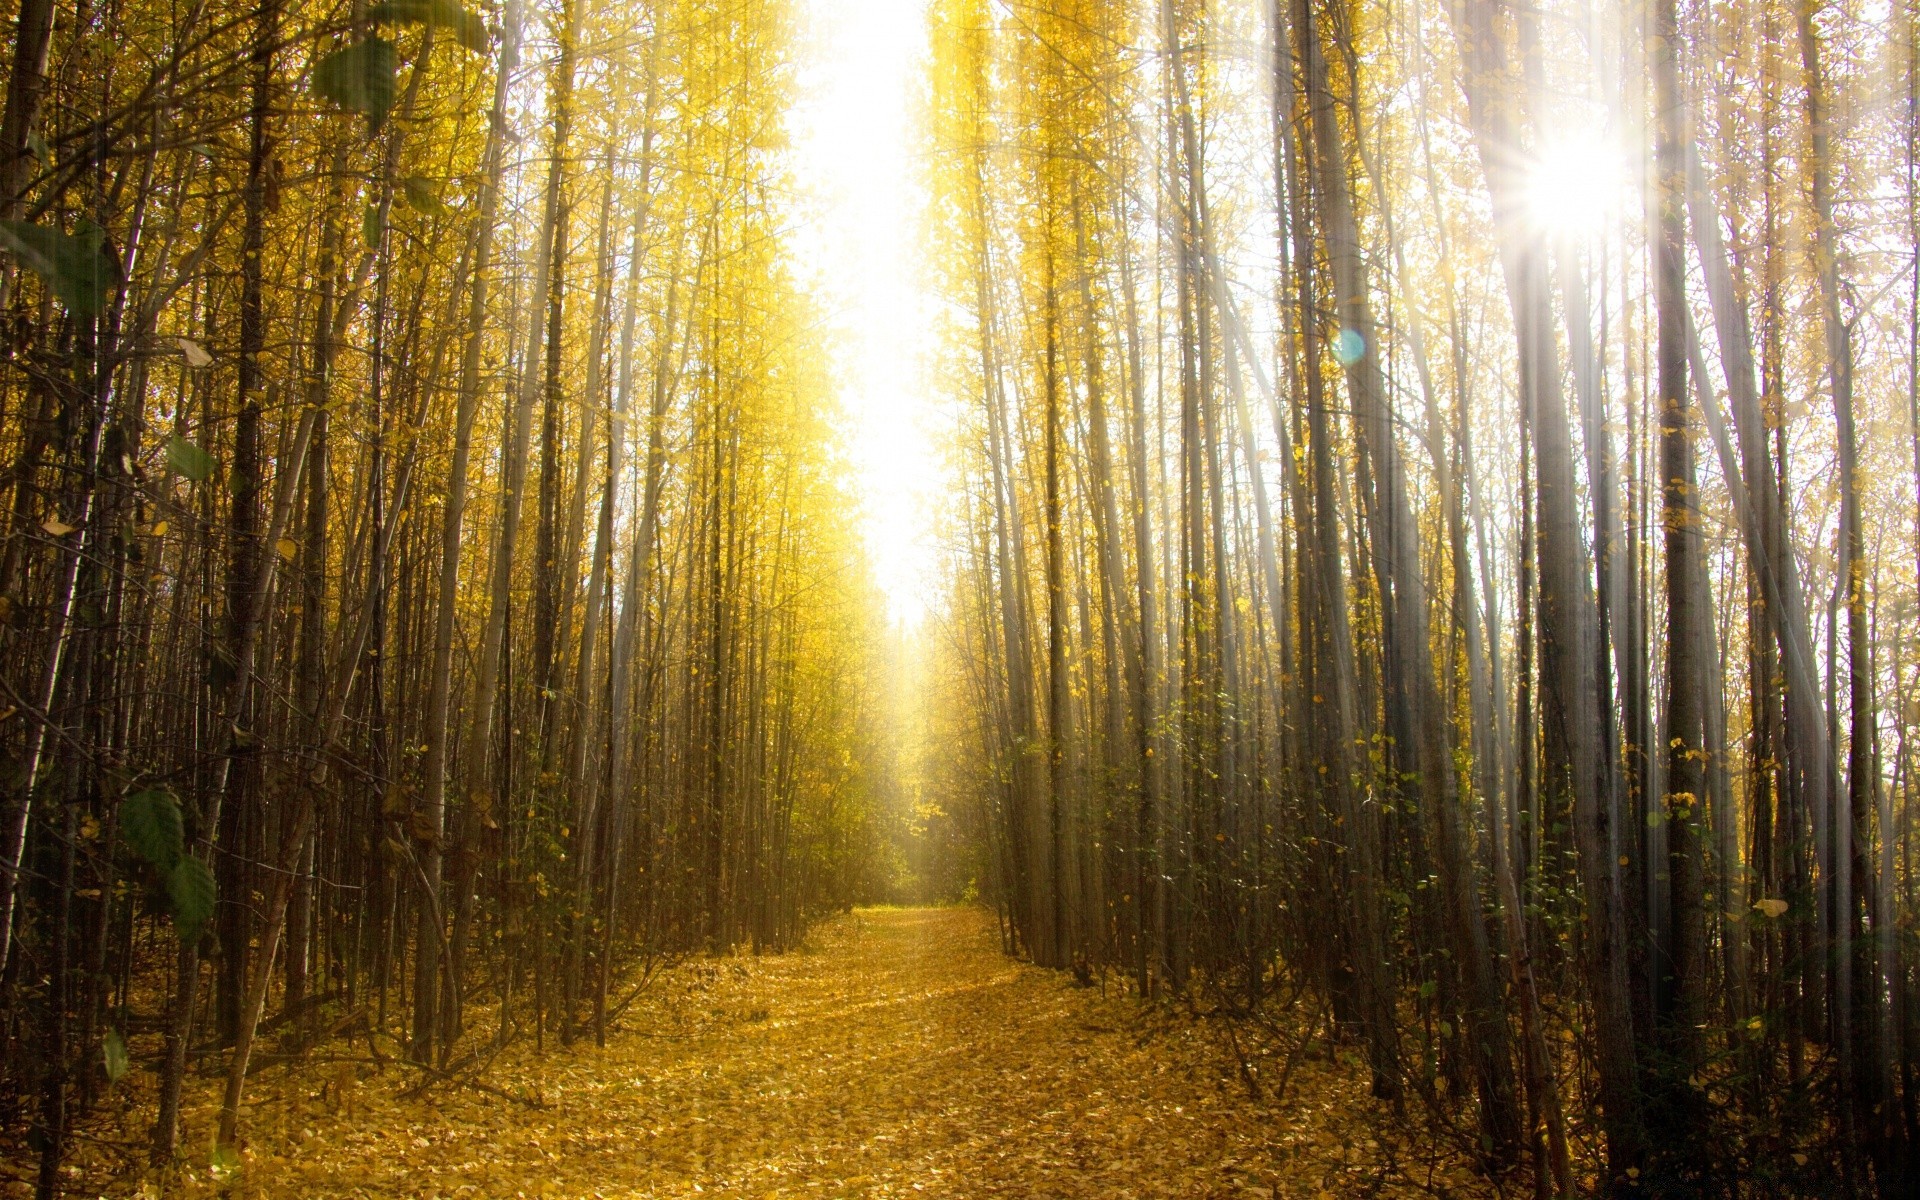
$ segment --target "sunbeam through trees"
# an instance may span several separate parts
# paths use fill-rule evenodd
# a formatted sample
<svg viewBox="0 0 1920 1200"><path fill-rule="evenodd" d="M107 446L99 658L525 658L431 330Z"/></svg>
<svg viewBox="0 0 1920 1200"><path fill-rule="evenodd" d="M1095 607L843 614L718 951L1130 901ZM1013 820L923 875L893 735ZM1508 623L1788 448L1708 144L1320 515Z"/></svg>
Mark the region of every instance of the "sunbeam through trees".
<svg viewBox="0 0 1920 1200"><path fill-rule="evenodd" d="M611 0L17 0L0 126L0 1193L7 1195L1053 1195L1920 1196L1920 133L1920 7L1804 0Z"/></svg>

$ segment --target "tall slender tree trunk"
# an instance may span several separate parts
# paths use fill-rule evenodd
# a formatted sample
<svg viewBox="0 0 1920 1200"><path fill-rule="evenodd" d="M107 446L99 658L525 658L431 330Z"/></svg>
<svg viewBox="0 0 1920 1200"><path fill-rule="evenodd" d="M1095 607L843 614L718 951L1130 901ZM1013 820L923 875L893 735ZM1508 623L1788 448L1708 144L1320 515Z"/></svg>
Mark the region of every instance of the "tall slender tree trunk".
<svg viewBox="0 0 1920 1200"><path fill-rule="evenodd" d="M1549 317L1546 248L1528 236L1516 173L1524 159L1512 112L1506 53L1498 31L1495 0L1471 0L1455 13L1472 129L1489 186L1518 345L1522 409L1535 450L1539 569L1538 615L1542 650L1542 677L1568 758L1563 778L1570 793L1579 877L1586 904L1584 955L1595 1020L1609 1188L1626 1187L1627 1170L1639 1171L1646 1134L1638 1092L1638 1062L1628 970L1630 953L1616 860L1618 836L1608 807L1614 784L1604 733L1611 714L1601 705L1603 682L1597 677L1595 600L1584 561L1567 411L1560 387L1560 365Z"/></svg>
<svg viewBox="0 0 1920 1200"><path fill-rule="evenodd" d="M459 390L456 402L452 451L442 516L430 674L427 689L421 818L436 841L445 837L447 826L447 787L451 754L449 716L453 686L453 658L460 576L470 485L473 428L483 386L482 373L494 240L497 225L508 116L507 105L512 74L518 65L523 0L509 0L505 16L473 235L473 252ZM478 859L478 830L493 820L491 799L479 790L460 796L462 818L458 835L453 839L454 921L451 936L449 1002L444 1004L436 1040L443 1051L460 1035L457 999L462 987L467 917ZM477 711L473 718L476 729L483 723ZM471 703L483 704L477 691Z"/></svg>
<svg viewBox="0 0 1920 1200"><path fill-rule="evenodd" d="M1702 828L1707 804L1705 764L1718 749L1705 743L1707 600L1694 455L1688 368L1689 323L1686 307L1684 130L1677 67L1679 36L1675 0L1652 0L1649 43L1654 93L1654 179L1648 198L1654 228L1653 271L1657 325L1655 349L1660 430L1660 470L1667 620L1667 709L1660 742L1667 752L1659 818L1665 820L1669 895L1654 982L1654 1023L1662 1054L1649 1092L1656 1116L1649 1129L1662 1160L1654 1177L1689 1175L1694 1169L1688 1158L1695 1095L1691 1080L1698 1063L1707 1015L1707 935ZM1718 685L1717 662L1710 682Z"/></svg>
<svg viewBox="0 0 1920 1200"><path fill-rule="evenodd" d="M1060 457L1062 446L1062 402L1059 378L1059 306L1053 230L1044 230L1043 287L1045 444L1045 539L1048 639L1048 784L1047 827L1048 864L1046 888L1048 909L1047 954L1035 958L1042 966L1062 966L1069 962L1071 937L1067 922L1062 810L1066 802L1069 690L1063 548L1063 500ZM1056 202L1050 195L1046 201L1049 227ZM1042 167L1050 176L1058 168L1049 162Z"/></svg>
<svg viewBox="0 0 1920 1200"><path fill-rule="evenodd" d="M583 985L582 974L593 903L600 816L599 776L589 769L593 756L601 629L605 614L605 596L614 538L614 520L626 433L625 391L609 420L606 472L599 509L579 649L571 694L571 741L567 777L574 808L571 827L574 832L574 904L570 922L567 970L563 982L563 1041L573 1036L577 1002ZM613 175L609 169L602 194L594 329L584 402L590 411L599 404L607 298L611 290L612 262L609 246ZM585 480L591 466L585 452L593 422L583 426L579 479ZM584 491L576 488L576 508L584 506Z"/></svg>
<svg viewBox="0 0 1920 1200"><path fill-rule="evenodd" d="M486 778L494 764L495 716L502 699L500 692L507 629L511 618L513 565L527 475L534 403L544 392L544 349L549 323L537 315L528 321L528 341L522 360L522 374L511 415L504 459L500 507L492 565L488 612L473 689L468 704L471 727L463 746L463 791L473 805L487 789ZM549 302L565 146L561 128L556 125L541 226L537 234L535 263L529 295L539 307ZM428 971L417 976L416 987L426 989L418 996L412 1053L422 1062L433 1053L433 1028L423 1023L423 1013L433 1013L435 980ZM424 857L427 890L439 894L439 854L431 849ZM570 83L574 61L568 49L555 67L556 89L563 76ZM487 806L511 804L511 795L493 795ZM579 0L570 0L564 22L573 22ZM422 928L422 945L433 941L431 933ZM571 47L570 35L562 46Z"/></svg>
<svg viewBox="0 0 1920 1200"><path fill-rule="evenodd" d="M1301 5L1297 35L1304 64L1325 235L1343 326L1338 337L1352 348L1343 355L1360 443L1373 485L1375 536L1386 544L1374 558L1395 681L1409 710L1412 743L1405 751L1422 793L1416 796L1440 875L1446 941L1461 982L1472 1046L1484 1144L1495 1162L1510 1158L1520 1143L1520 1119L1512 1075L1512 1054L1500 983L1482 913L1470 836L1464 825L1448 727L1429 644L1430 617L1411 502L1390 415L1369 297L1371 289L1359 246L1345 155L1311 6Z"/></svg>
<svg viewBox="0 0 1920 1200"><path fill-rule="evenodd" d="M1874 751L1876 740L1868 603L1868 577L1859 494L1852 327L1842 312L1839 237L1834 213L1830 114L1815 0L1800 0L1797 9L1809 141L1808 174L1814 217L1814 245L1838 444L1841 587L1847 618L1848 757L1845 808L1835 796L1831 858L1822 865L1832 891L1832 939L1844 951L1835 965L1831 1021L1837 1056L1850 1103L1844 1113L1882 1167L1889 1161L1895 1137L1889 1109L1882 1094L1878 1027L1884 1016L1875 960L1876 942L1865 934L1874 885L1871 849L1878 780Z"/></svg>

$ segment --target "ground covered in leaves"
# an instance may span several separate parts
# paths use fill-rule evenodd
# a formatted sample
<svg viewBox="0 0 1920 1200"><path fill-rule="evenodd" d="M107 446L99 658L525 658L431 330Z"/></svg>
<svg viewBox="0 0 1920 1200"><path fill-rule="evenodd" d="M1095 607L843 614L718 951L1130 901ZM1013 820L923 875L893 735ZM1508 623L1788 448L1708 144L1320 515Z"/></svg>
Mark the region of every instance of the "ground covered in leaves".
<svg viewBox="0 0 1920 1200"><path fill-rule="evenodd" d="M116 1173L105 1154L84 1154L74 1194L331 1197L942 1196L1172 1197L1475 1196L1487 1190L1454 1154L1370 1100L1354 1057L1338 1048L1264 1057L1214 1023L1012 961L1001 954L991 913L955 908L860 911L820 925L803 950L782 956L693 961L661 974L627 1012L606 1048L512 1045L475 1080L410 1095L422 1077L400 1066L316 1061L264 1071L250 1088L243 1164L218 1178L205 1161L218 1084L203 1084L186 1118L199 1162L164 1177ZM126 1094L123 1128L98 1140L138 1139L151 1112Z"/></svg>

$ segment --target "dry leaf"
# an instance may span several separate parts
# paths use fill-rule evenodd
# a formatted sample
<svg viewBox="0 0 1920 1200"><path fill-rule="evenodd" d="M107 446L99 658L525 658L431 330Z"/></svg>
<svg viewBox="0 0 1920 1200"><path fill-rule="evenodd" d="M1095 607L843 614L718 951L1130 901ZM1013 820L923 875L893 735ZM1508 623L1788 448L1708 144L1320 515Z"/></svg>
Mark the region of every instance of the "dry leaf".
<svg viewBox="0 0 1920 1200"><path fill-rule="evenodd" d="M75 527L65 523L57 518L50 517L42 523L42 528L46 533L55 538L60 538L74 532Z"/></svg>
<svg viewBox="0 0 1920 1200"><path fill-rule="evenodd" d="M188 366L192 368L203 368L213 363L213 358L203 347L193 340L185 337L178 337L174 340L184 357Z"/></svg>

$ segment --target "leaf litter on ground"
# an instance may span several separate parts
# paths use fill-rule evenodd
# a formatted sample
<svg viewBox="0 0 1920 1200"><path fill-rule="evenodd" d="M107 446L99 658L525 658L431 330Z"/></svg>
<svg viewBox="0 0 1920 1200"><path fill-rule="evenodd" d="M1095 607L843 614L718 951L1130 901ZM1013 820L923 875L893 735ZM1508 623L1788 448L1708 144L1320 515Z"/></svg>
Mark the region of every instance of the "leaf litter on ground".
<svg viewBox="0 0 1920 1200"><path fill-rule="evenodd" d="M122 1087L98 1116L123 1113L123 1127L88 1141L75 1161L75 1195L123 1196L580 1198L714 1196L1187 1197L1247 1200L1365 1196L1479 1197L1494 1194L1466 1161L1372 1099L1358 1058L1338 1047L1295 1057L1282 1095L1250 1095L1243 1060L1211 1022L1006 958L990 914L974 908L864 909L821 923L795 953L691 960L662 971L598 1050L588 1038L568 1049L522 1037L487 1064L483 1088L447 1083L422 1090L420 1072L397 1063L376 1066L335 1045L250 1081L240 1160L215 1162L208 1152L161 1175L134 1165L142 1089ZM183 1146L207 1149L218 1105L217 1082L195 1078L185 1109Z"/></svg>

